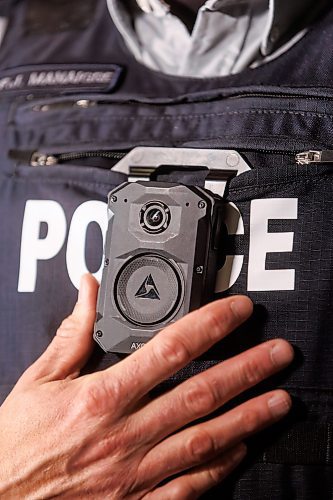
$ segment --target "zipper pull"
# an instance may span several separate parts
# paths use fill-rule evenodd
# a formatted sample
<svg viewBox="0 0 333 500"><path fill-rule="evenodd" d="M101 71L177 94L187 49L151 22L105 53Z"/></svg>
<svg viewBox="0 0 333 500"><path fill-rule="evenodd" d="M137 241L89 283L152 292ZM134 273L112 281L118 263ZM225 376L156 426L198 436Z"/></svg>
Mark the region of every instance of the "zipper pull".
<svg viewBox="0 0 333 500"><path fill-rule="evenodd" d="M30 164L32 167L36 167L51 166L58 164L58 160L56 156L44 154L45 153L34 152L31 156L30 160Z"/></svg>
<svg viewBox="0 0 333 500"><path fill-rule="evenodd" d="M303 152L296 154L296 163L299 165L305 165L313 163L333 163L333 150L329 150L319 151L311 150L309 151Z"/></svg>
<svg viewBox="0 0 333 500"><path fill-rule="evenodd" d="M9 158L22 163L29 164L30 166L37 167L50 166L54 165L58 163L58 158L55 156L39 152L14 150L9 150Z"/></svg>

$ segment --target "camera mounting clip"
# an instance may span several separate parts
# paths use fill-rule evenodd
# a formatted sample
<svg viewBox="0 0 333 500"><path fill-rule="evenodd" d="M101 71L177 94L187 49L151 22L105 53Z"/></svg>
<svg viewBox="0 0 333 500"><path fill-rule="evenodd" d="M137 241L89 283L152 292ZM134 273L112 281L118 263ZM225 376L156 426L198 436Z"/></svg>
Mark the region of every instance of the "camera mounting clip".
<svg viewBox="0 0 333 500"><path fill-rule="evenodd" d="M181 148L147 147L137 147L132 150L111 169L114 171L128 175L128 182L135 182L139 180L156 180L156 177L162 170L164 174L168 170L174 169L178 167L183 170L188 170L201 168L207 170L204 187L223 198L227 184L232 178L245 172L251 170L251 168L237 151L233 150L211 149Z"/></svg>

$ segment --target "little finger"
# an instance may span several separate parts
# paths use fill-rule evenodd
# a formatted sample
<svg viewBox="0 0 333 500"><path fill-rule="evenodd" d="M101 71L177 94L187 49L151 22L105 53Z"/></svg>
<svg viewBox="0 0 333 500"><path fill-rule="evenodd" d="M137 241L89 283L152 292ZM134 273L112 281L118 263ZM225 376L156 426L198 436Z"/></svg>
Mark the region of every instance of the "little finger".
<svg viewBox="0 0 333 500"><path fill-rule="evenodd" d="M207 491L221 482L239 465L246 455L246 447L242 442L240 444L224 453L222 456L202 466L193 469L181 476L156 489L144 497L144 500L159 500L162 498L165 500L196 500Z"/></svg>
<svg viewBox="0 0 333 500"><path fill-rule="evenodd" d="M149 451L141 464L141 477L148 477L152 484L157 484L166 478L207 462L224 452L251 435L281 419L291 408L291 398L285 391L277 390L252 399L220 416L203 423L195 425L167 438Z"/></svg>

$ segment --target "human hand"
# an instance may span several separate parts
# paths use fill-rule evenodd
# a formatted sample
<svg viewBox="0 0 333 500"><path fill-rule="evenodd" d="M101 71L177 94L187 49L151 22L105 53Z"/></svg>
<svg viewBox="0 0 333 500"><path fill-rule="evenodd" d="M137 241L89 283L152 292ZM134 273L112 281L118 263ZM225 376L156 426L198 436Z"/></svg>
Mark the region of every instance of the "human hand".
<svg viewBox="0 0 333 500"><path fill-rule="evenodd" d="M247 451L242 441L249 435L278 420L288 412L291 404L289 395L281 390L273 391L250 400L219 416L202 423L187 424L209 414L240 393L288 365L294 356L291 346L285 340L271 340L220 364L184 382L164 395L151 401L147 395L156 385L200 355L242 323L252 312L252 302L245 297L232 297L214 302L190 314L163 330L145 346L114 366L98 373L78 376L93 348L92 334L98 285L89 274L83 278L78 301L71 316L64 321L46 351L22 376L0 409L0 498L44 499L59 496L63 498L164 499L195 499L224 478L240 463Z"/></svg>

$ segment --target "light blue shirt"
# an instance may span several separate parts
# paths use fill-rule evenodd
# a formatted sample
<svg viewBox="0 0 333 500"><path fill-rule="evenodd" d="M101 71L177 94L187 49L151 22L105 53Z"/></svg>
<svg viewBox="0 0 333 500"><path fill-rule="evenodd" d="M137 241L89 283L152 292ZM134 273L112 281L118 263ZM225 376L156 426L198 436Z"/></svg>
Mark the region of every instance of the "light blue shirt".
<svg viewBox="0 0 333 500"><path fill-rule="evenodd" d="M200 77L222 76L237 73L248 67L252 68L278 57L305 35L312 20L328 1L324 0L209 0L199 9L193 31L190 33L184 23L172 13L167 2L163 0L131 0L124 2L117 0L107 0L110 12L114 22L132 53L139 62L153 69L172 75Z"/></svg>

